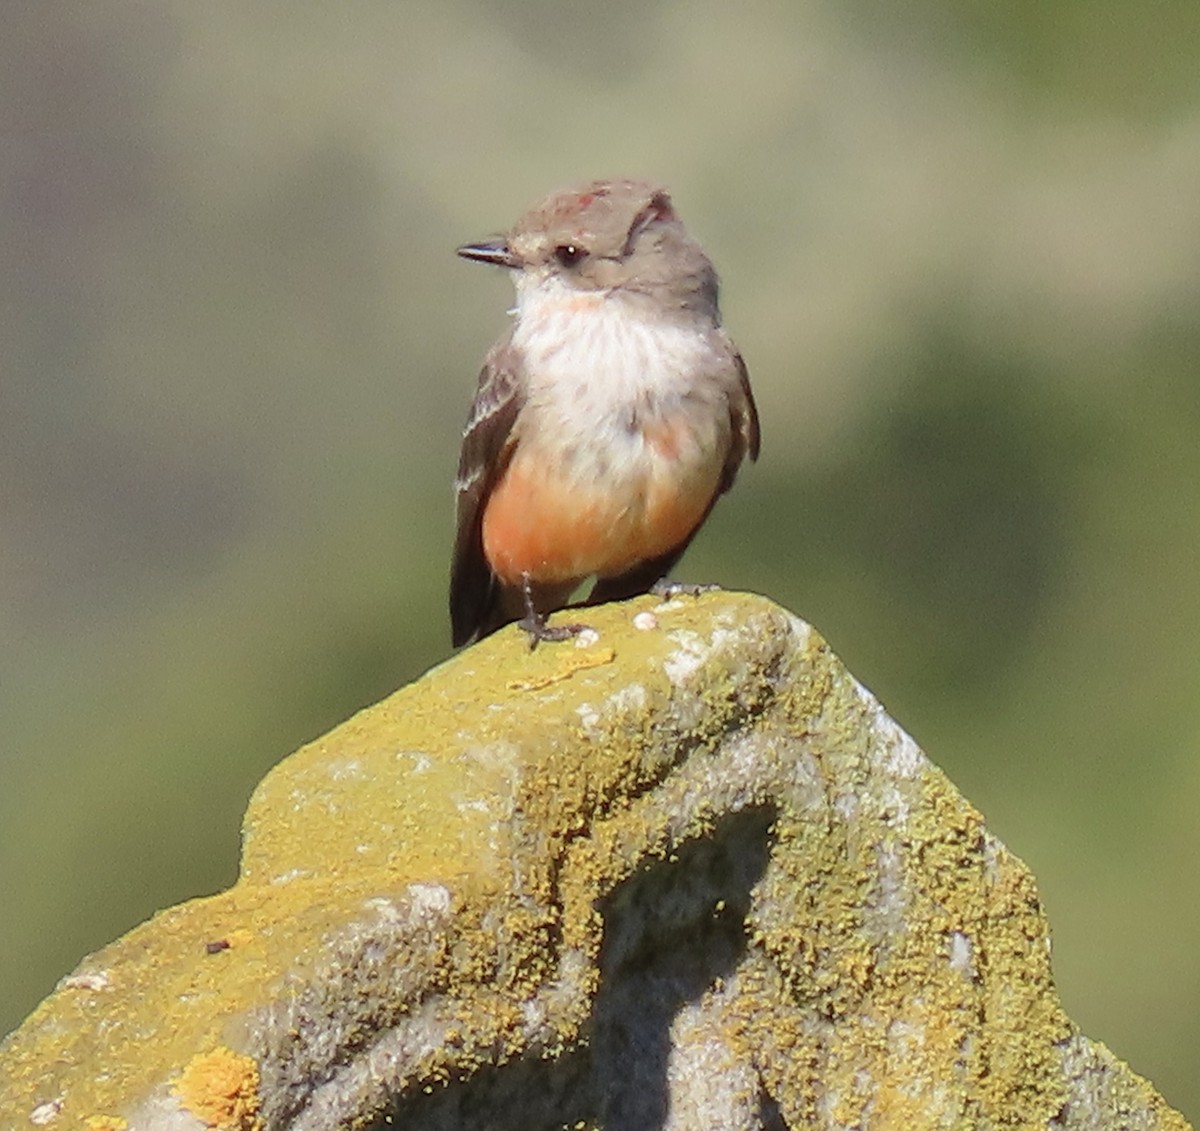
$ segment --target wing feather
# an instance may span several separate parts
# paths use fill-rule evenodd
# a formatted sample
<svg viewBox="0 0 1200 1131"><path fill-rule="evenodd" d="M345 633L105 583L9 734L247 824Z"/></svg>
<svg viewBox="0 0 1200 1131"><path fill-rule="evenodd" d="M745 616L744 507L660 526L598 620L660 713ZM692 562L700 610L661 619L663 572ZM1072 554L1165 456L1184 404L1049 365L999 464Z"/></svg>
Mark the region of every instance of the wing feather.
<svg viewBox="0 0 1200 1131"><path fill-rule="evenodd" d="M510 459L515 445L514 427L521 407L520 357L507 336L495 345L484 360L476 393L464 430L456 483L456 531L449 595L453 642L456 648L472 639L489 623L499 596L497 581L484 556L482 540L482 519L485 502Z"/></svg>
<svg viewBox="0 0 1200 1131"><path fill-rule="evenodd" d="M732 356L731 360L737 371L739 379L738 387L731 393L729 407L732 429L732 440L723 471L718 494L728 491L733 484L740 465L747 456L753 461L757 460L760 447L760 428L758 415L749 380L747 367L740 353L729 339L722 335Z"/></svg>

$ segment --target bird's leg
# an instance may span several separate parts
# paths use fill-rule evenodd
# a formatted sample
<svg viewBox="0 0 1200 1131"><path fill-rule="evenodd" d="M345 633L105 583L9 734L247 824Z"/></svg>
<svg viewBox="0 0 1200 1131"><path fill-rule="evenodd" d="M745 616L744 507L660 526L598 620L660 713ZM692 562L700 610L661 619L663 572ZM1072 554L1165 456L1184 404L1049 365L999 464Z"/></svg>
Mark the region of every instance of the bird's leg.
<svg viewBox="0 0 1200 1131"><path fill-rule="evenodd" d="M534 602L532 588L529 576L525 574L522 579L522 589L525 611L525 616L517 622L518 626L528 634L530 651L534 650L540 641L559 642L567 640L585 631L590 631L589 626L579 623L551 626L547 624L546 615L538 611Z"/></svg>

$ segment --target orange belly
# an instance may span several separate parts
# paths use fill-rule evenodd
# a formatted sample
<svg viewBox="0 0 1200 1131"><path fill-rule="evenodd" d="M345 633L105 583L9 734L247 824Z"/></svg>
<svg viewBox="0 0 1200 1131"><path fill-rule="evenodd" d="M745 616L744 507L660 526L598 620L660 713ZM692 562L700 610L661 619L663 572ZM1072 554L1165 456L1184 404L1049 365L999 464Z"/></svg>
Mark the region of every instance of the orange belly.
<svg viewBox="0 0 1200 1131"><path fill-rule="evenodd" d="M672 476L668 465L648 465L644 475L622 477L616 490L606 490L604 483L580 483L564 476L533 453L519 449L486 503L482 527L484 553L494 573L507 585L519 585L524 575L536 583L578 582L592 575L618 576L640 563L664 555L687 539L703 517L718 485L719 465L679 478Z"/></svg>

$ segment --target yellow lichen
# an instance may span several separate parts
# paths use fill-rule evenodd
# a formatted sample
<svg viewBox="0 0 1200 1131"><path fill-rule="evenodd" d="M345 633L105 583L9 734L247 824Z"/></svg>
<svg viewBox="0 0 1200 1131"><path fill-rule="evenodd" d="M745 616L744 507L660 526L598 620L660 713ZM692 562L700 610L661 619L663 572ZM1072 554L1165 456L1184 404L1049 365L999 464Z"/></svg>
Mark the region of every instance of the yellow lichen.
<svg viewBox="0 0 1200 1131"><path fill-rule="evenodd" d="M653 938L672 918L635 898L641 878L660 867L682 869L683 882L665 894L689 908L688 852L733 813L757 807L770 822L758 876L744 893L722 881L712 889L723 919L744 903L744 949L700 997L701 1013L719 1019L722 1067L750 1066L789 1127L840 1121L878 1127L1045 1124L1077 1094L1066 1089L1099 1055L1070 1026L1053 991L1044 920L1033 881L933 765L900 745L899 733L816 634L763 600L724 593L655 609L655 632L630 627L628 613L653 599L588 611L606 646L530 649L515 627L496 634L287 758L260 784L247 816L241 879L230 891L165 912L98 956L0 1049L0 1111L28 1112L41 1096L70 1094L77 1111L136 1111L187 1063L173 1090L185 1109L219 1131L258 1131L274 1099L259 1080L258 1061L219 1045L226 1039L266 1061L291 1056L298 1080L314 1078L318 1051L353 1066L374 1034L414 1025L425 1037L378 1089L417 1097L531 1053L551 1058L578 1050L610 973L619 988L621 969L603 952L621 884L635 894L617 909L648 932L637 950L671 968L675 935ZM1142 1083L1128 1074L1124 1105L1153 1105L1163 1128L1182 1127ZM704 1042L704 1031L690 1022L673 1027L672 1040ZM593 1129L597 1112L575 1111L576 1127ZM1062 1050L1078 1038L1072 1078ZM280 984L297 989L280 1017ZM116 1120L91 1124L88 1131L120 1131Z"/></svg>

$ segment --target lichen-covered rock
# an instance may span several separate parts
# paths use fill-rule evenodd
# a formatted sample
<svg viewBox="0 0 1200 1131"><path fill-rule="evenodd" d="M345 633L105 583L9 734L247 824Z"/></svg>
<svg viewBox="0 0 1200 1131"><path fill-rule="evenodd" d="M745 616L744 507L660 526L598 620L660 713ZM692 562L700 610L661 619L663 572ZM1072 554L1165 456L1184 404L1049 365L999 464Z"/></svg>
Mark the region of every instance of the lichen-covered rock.
<svg viewBox="0 0 1200 1131"><path fill-rule="evenodd" d="M658 605L652 597L588 612L600 641L528 649L513 628L479 644L285 760L259 786L246 817L242 877L231 891L170 909L85 961L0 1049L0 1127L309 1130L357 1127L536 1129L1045 1128L1177 1129L1187 1126L1140 1078L1072 1027L1052 988L1047 927L1028 871L985 831L980 817L805 625L759 597L716 593Z"/></svg>

